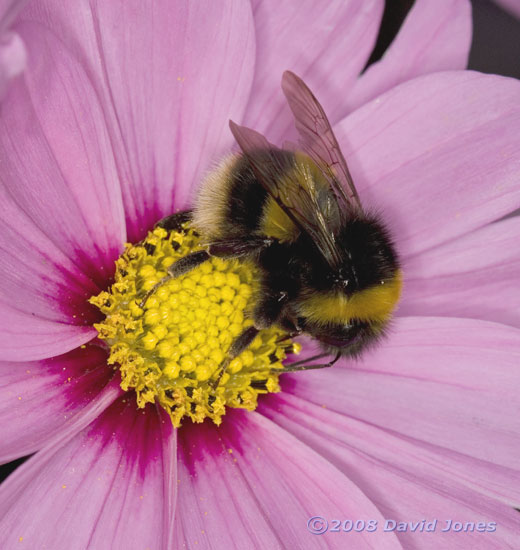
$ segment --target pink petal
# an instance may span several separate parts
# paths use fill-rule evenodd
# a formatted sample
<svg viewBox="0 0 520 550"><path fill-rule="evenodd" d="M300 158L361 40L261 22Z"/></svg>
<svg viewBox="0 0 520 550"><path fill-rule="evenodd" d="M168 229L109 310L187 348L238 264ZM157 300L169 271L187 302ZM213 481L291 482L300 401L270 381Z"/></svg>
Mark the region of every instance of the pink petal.
<svg viewBox="0 0 520 550"><path fill-rule="evenodd" d="M27 0L0 0L0 100L4 97L10 80L19 75L24 69L26 62L26 52L24 44L19 35L9 30L10 26L19 12L27 2Z"/></svg>
<svg viewBox="0 0 520 550"><path fill-rule="evenodd" d="M151 1L121 0L94 3L83 0L74 3L46 2L46 10L31 14L66 38L65 44L76 56L90 76L99 95L117 165L123 196L129 241L138 241L156 220L176 210L185 208L203 173L230 148L233 142L228 126L229 118L240 120L249 94L254 64L254 33L251 9L248 2L206 0L201 2L158 0Z"/></svg>
<svg viewBox="0 0 520 550"><path fill-rule="evenodd" d="M415 317L395 319L390 335L383 345L364 355L360 362L344 361L341 366L289 378L287 387L291 392L317 404L425 444L429 444L501 467L517 470L520 443L516 435L520 428L518 393L520 353L520 331L503 325L468 319L460 319Z"/></svg>
<svg viewBox="0 0 520 550"><path fill-rule="evenodd" d="M25 67L27 56L25 46L19 35L11 32L5 32L0 35L0 100L5 96L10 81L21 73Z"/></svg>
<svg viewBox="0 0 520 550"><path fill-rule="evenodd" d="M336 0L327 2L325 6L321 3L311 0L295 3L291 1L268 0L253 2L257 42L257 57L252 91L245 116L245 125L266 133L276 143L281 143L293 129L292 117L280 88L281 75L288 68L304 79L322 103L331 121L336 122L343 114L345 92L350 89L366 63L375 43L383 9L383 2L379 0Z"/></svg>
<svg viewBox="0 0 520 550"><path fill-rule="evenodd" d="M1 253L0 274L2 281L0 288L0 346L3 360L22 360L37 359L58 355L86 342L96 335L96 331L89 325L100 319L100 311L87 303L88 298L100 292L100 287L60 250L56 244L21 210L6 189L0 187L0 249Z"/></svg>
<svg viewBox="0 0 520 550"><path fill-rule="evenodd" d="M518 237L520 233L520 218L514 217L487 226L462 237L407 259L404 267L405 279L404 290L398 311L398 315L428 315L476 318L520 326L520 250L518 246Z"/></svg>
<svg viewBox="0 0 520 550"><path fill-rule="evenodd" d="M401 83L421 75L447 70L466 68L470 49L472 33L471 4L469 0L446 0L441 4L436 0L417 0L405 20L398 34L386 52L382 60L372 65L359 79L344 103L345 113L354 109Z"/></svg>
<svg viewBox="0 0 520 550"><path fill-rule="evenodd" d="M520 493L518 486L520 473L507 470L501 472L484 462L475 464L455 453L451 455L437 453L435 448L431 449L361 421L341 415L284 392L261 401L261 412L319 452L341 470L365 492L388 519L400 522L430 522L435 531L431 532L420 530L397 533L404 548L476 548L480 549L514 547L518 534L518 517L512 506L519 503ZM491 532L442 530L450 517L453 521L495 524L495 531ZM500 494L515 495L516 500L506 506L486 496L487 491L496 492L496 481ZM384 524L379 524L379 529L384 530Z"/></svg>
<svg viewBox="0 0 520 550"><path fill-rule="evenodd" d="M175 433L169 420L160 412L151 407L145 413L137 411L133 395L120 399L84 430L39 452L10 476L1 488L0 521L1 542L2 548L10 548L22 543L31 548L167 548L174 514L175 476Z"/></svg>
<svg viewBox="0 0 520 550"><path fill-rule="evenodd" d="M29 52L29 63L23 79L13 83L4 102L0 118L0 158L3 168L0 178L7 204L1 206L9 211L10 226L32 223L80 270L100 286L104 286L114 271L113 263L121 251L125 236L121 197L118 185L118 177L96 92L81 66L63 47L63 43L56 36L35 23L19 23L16 28L23 38Z"/></svg>
<svg viewBox="0 0 520 550"><path fill-rule="evenodd" d="M470 72L452 72L424 76L405 83L364 106L342 121L335 129L365 205L369 208L380 208L392 229L403 257L414 254L460 236L503 216L520 206L520 187L518 183L520 156L517 145L520 128L520 83L516 80Z"/></svg>
<svg viewBox="0 0 520 550"><path fill-rule="evenodd" d="M2 359L9 361L25 361L42 359L55 356L66 352L86 343L96 336L97 332L93 327L68 325L30 316L30 313L21 312L9 306L0 303L0 347Z"/></svg>
<svg viewBox="0 0 520 550"><path fill-rule="evenodd" d="M11 25L15 19L18 14L28 2L30 0L0 0L0 31L3 31Z"/></svg>
<svg viewBox="0 0 520 550"><path fill-rule="evenodd" d="M3 360L33 360L64 353L92 338L96 333L90 326L100 314L86 300L106 285L113 272L113 262L120 252L124 237L121 197L117 183L117 175L101 113L95 93L80 66L62 48L56 47L53 56L50 45L59 42L55 36L33 24L24 23L18 26L31 54L31 62L23 78L13 84L0 113L0 161L4 169L0 175L1 253L0 271L3 282L0 292L0 342ZM50 62L53 70L47 70Z"/></svg>
<svg viewBox="0 0 520 550"><path fill-rule="evenodd" d="M97 346L89 345L62 356L38 362L15 363L11 362L0 362L0 421L1 427L0 444L0 462L7 462L16 458L33 453L44 446L52 437L63 431L77 413L94 400L113 376L113 369L106 364L107 353Z"/></svg>
<svg viewBox="0 0 520 550"><path fill-rule="evenodd" d="M179 488L176 523L177 534L176 547L227 548L345 548L345 534L332 532L319 536L308 532L307 523L312 516L320 515L330 521L338 516L383 519L378 511L359 489L329 463L289 434L258 414L231 410L220 429L208 424L184 426L180 431ZM354 548L401 548L391 533L348 533L349 544Z"/></svg>

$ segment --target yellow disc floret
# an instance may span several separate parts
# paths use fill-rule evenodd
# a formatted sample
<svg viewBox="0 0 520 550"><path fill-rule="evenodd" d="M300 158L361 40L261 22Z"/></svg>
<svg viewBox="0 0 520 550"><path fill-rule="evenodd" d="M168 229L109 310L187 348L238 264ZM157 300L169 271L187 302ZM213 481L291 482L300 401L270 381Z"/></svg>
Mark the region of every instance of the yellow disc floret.
<svg viewBox="0 0 520 550"><path fill-rule="evenodd" d="M167 274L168 267L184 256L202 249L198 235L186 223L183 230L169 232L159 227L148 234L145 240L136 245L126 244L124 252L116 262L115 282L109 290L89 299L107 316L103 322L95 325L99 335L110 347L109 364L120 370L122 390L135 390L138 406L142 408L148 403L159 402L169 414L174 426L178 427L185 416L197 423L208 417L220 425L226 406L255 410L259 394L279 391L278 377L285 354L298 351L297 346L284 338L285 334L278 328L263 329L248 348L230 362L217 385L218 377L230 346L237 336L253 324L250 316L257 284L254 271L248 262L212 258L186 274L156 286ZM143 297L155 287L154 291L143 304Z"/></svg>

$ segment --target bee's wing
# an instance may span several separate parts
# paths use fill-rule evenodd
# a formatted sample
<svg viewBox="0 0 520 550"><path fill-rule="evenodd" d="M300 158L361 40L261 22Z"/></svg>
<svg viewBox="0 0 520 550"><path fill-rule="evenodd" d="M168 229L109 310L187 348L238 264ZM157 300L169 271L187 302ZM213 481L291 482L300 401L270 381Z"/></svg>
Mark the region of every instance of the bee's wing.
<svg viewBox="0 0 520 550"><path fill-rule="evenodd" d="M347 165L323 108L308 87L300 78L290 71L285 71L282 78L282 88L295 118L295 125L300 135L300 145L304 152L308 154L319 167L328 181L341 206L360 209L361 203Z"/></svg>
<svg viewBox="0 0 520 550"><path fill-rule="evenodd" d="M260 183L299 229L300 231L309 235L328 264L335 268L341 264L341 258L335 243L335 232L340 219L340 214L337 201L334 195L327 189L317 187L311 177L303 179L290 174L282 165L279 158L275 153L279 149L272 144L261 134L251 129L240 126L230 120L230 128L237 142L248 160ZM262 161L258 162L258 152L262 152Z"/></svg>

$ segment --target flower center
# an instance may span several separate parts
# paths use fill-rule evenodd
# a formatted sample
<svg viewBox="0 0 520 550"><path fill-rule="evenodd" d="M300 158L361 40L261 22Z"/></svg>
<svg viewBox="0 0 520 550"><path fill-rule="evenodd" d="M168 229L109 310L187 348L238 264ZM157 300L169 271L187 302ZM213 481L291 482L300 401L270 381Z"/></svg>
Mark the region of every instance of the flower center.
<svg viewBox="0 0 520 550"><path fill-rule="evenodd" d="M279 391L278 376L287 353L299 353L300 345L284 339L285 333L274 327L261 331L248 348L230 362L217 385L222 363L233 340L254 323L247 314L252 310L257 282L254 267L248 262L212 258L186 274L166 281L155 290L141 307L144 296L166 275L168 267L184 256L202 249L198 235L186 223L183 230L169 232L162 228L155 228L140 244L125 244L125 251L116 262L115 282L109 290L89 299L106 315L104 322L94 325L100 336L110 347L109 364L120 370L122 390L135 390L138 407L157 401L169 414L175 427L179 427L184 416L201 423L207 416L220 425L226 406L251 410L256 409L258 394Z"/></svg>

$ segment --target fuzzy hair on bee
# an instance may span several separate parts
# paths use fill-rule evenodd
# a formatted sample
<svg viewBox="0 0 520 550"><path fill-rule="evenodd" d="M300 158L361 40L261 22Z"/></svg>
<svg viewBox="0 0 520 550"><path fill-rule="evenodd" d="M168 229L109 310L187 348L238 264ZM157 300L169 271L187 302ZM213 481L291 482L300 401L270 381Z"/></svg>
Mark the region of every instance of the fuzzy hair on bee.
<svg viewBox="0 0 520 550"><path fill-rule="evenodd" d="M233 343L221 367L217 383L229 362L248 346L259 331L276 324L293 336L304 333L315 339L327 355L356 357L383 337L400 295L402 279L399 261L391 235L379 216L369 213L363 208L346 163L325 113L316 98L302 80L287 70L282 77L282 88L292 111L300 142L287 149L278 148L257 132L230 122L230 128L242 152L226 157L203 181L193 210L172 215L159 224L170 229L189 219L207 246L207 250L191 254L172 265L167 278L176 277L214 256L252 261L259 276L260 285L252 316L254 324ZM300 370L331 365L333 361L326 364L302 366Z"/></svg>

